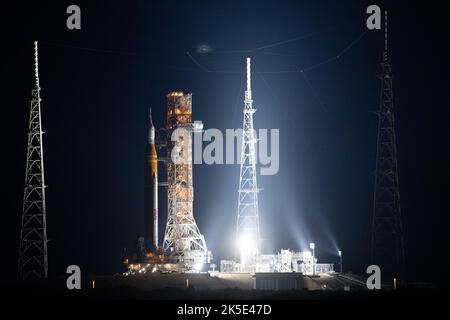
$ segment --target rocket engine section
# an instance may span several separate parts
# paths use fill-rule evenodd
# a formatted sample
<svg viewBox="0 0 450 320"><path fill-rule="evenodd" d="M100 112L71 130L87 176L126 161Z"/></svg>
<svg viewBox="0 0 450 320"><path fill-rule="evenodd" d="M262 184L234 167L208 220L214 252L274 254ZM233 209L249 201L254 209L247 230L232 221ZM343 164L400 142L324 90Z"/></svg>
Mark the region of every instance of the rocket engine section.
<svg viewBox="0 0 450 320"><path fill-rule="evenodd" d="M145 165L145 171L144 218L144 233L145 243L148 249L150 249L155 252L159 250L158 237L158 161L155 142L155 129L153 125L150 110L150 127L148 141L146 148Z"/></svg>

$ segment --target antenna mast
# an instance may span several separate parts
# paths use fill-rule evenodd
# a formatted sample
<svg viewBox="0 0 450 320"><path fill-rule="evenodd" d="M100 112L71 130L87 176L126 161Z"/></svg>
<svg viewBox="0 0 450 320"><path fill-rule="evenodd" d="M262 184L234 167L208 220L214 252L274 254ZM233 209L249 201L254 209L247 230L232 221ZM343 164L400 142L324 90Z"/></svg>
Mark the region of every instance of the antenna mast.
<svg viewBox="0 0 450 320"><path fill-rule="evenodd" d="M258 202L258 191L256 175L256 157L255 150L256 138L253 123L253 114L257 111L253 107L251 84L251 59L247 58L246 62L247 82L247 88L245 92L244 107L243 113L244 113L240 176L239 189L238 208L236 242L239 250L241 272L250 272L255 270L256 258L260 251L259 217Z"/></svg>
<svg viewBox="0 0 450 320"><path fill-rule="evenodd" d="M371 259L373 264L379 265L384 275L388 275L391 282L393 278L401 279L404 275L404 249L403 232L401 212L397 154L397 146L394 113L394 107L391 58L388 50L387 33L387 11L385 14L385 49L383 56L382 67L380 104L378 114L378 126L377 149L375 175L373 221L372 228Z"/></svg>
<svg viewBox="0 0 450 320"><path fill-rule="evenodd" d="M32 98L30 102L29 127L25 177L22 218L18 262L18 271L17 276L19 280L25 280L31 278L48 278L47 240L46 219L46 207L44 169L43 147L42 138L43 134L41 122L40 89L38 63L38 41L34 42L34 62L35 86L32 90Z"/></svg>

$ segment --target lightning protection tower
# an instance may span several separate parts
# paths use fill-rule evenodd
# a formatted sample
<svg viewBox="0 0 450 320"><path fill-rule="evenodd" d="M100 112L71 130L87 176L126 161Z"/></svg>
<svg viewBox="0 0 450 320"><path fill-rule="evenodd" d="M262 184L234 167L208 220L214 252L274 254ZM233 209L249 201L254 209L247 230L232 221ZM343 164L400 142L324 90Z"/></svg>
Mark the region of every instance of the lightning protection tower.
<svg viewBox="0 0 450 320"><path fill-rule="evenodd" d="M385 45L382 62L381 87L380 104L378 114L378 129L376 162L375 175L374 198L372 232L371 255L372 263L380 266L382 274L388 280L392 281L393 278L402 279L404 270L404 249L402 219L401 214L396 139L393 96L391 54L388 49L387 34L387 11L385 14Z"/></svg>
<svg viewBox="0 0 450 320"><path fill-rule="evenodd" d="M24 189L23 205L18 262L18 271L17 276L19 280L25 280L35 278L48 278L46 212L44 168L42 131L41 118L39 73L38 70L38 43L34 42L35 85L32 94L29 118L29 126Z"/></svg>
<svg viewBox="0 0 450 320"><path fill-rule="evenodd" d="M258 191L256 173L256 162L255 145L257 141L253 123L253 116L256 110L253 107L251 84L251 58L246 58L247 86L244 101L244 115L241 154L241 160L238 203L236 242L239 254L241 271L252 271L255 266L256 258L260 250L259 220L258 201Z"/></svg>

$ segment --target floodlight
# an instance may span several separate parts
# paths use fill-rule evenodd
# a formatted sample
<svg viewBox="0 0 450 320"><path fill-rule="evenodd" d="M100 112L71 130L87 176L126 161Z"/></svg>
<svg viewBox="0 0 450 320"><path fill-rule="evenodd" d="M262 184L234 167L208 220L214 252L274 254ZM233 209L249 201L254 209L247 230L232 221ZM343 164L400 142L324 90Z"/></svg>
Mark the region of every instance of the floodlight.
<svg viewBox="0 0 450 320"><path fill-rule="evenodd" d="M243 234L239 239L238 243L238 247L241 252L250 252L255 249L256 245L254 239L254 237L250 234Z"/></svg>

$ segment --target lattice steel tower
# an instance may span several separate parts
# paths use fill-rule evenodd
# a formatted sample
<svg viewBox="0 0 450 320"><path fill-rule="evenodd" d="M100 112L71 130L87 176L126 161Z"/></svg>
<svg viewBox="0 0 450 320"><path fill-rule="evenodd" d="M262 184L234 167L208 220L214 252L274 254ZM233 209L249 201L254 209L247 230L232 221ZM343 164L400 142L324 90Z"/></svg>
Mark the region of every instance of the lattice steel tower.
<svg viewBox="0 0 450 320"><path fill-rule="evenodd" d="M387 12L385 15L385 45L382 63L380 106L378 113L378 129L376 162L375 177L374 200L372 234L371 253L371 259L373 264L378 264L381 268L381 272L385 280L392 280L393 278L402 279L404 270L404 249L402 219L401 214L399 184L395 125L393 96L391 56L388 49L387 34Z"/></svg>
<svg viewBox="0 0 450 320"><path fill-rule="evenodd" d="M22 280L34 278L48 278L47 241L46 218L45 184L44 171L43 145L42 138L43 134L41 122L40 91L38 63L38 43L34 41L35 86L32 90L32 95L29 118L29 126L25 178L23 205L18 262L18 271L17 275L18 279Z"/></svg>
<svg viewBox="0 0 450 320"><path fill-rule="evenodd" d="M193 215L193 200L194 196L193 181L192 148L192 135L194 131L203 129L201 123L197 122L192 123L192 95L181 92L172 92L167 95L167 170L168 214L163 246L164 251L181 262L185 263L190 267L203 263L209 262L210 254L207 249L206 243L204 237L200 232Z"/></svg>
<svg viewBox="0 0 450 320"><path fill-rule="evenodd" d="M247 57L247 87L245 92L244 105L244 116L241 155L241 160L239 190L236 243L237 243L240 259L241 268L246 269L250 269L254 266L256 257L260 250L259 220L258 201L258 191L256 175L256 162L255 145L257 141L253 123L253 116L256 111L253 107L251 84L251 59Z"/></svg>

